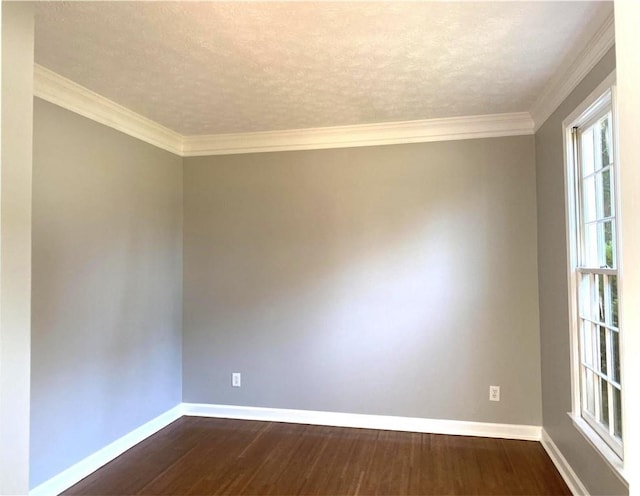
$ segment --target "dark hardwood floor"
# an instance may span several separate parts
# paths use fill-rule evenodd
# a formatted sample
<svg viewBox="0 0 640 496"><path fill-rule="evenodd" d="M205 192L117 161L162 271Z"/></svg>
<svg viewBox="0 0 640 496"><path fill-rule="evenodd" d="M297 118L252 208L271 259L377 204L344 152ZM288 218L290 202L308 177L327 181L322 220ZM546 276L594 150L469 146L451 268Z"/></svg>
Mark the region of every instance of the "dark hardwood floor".
<svg viewBox="0 0 640 496"><path fill-rule="evenodd" d="M537 442L328 427L279 423L191 417L183 417L131 449L66 491L67 495L210 495L214 494L271 495L433 495L470 494L566 495L571 494L541 445Z"/></svg>

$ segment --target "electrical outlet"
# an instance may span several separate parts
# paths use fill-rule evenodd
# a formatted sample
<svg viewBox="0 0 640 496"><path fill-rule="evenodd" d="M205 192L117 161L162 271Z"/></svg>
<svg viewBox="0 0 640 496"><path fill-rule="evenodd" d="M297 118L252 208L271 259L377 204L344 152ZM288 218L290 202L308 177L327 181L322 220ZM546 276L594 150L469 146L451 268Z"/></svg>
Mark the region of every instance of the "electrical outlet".
<svg viewBox="0 0 640 496"><path fill-rule="evenodd" d="M232 373L232 387L241 387L241 373L237 372L236 373Z"/></svg>
<svg viewBox="0 0 640 496"><path fill-rule="evenodd" d="M499 402L500 400L500 386L490 386L490 390L489 397L490 401L495 401Z"/></svg>

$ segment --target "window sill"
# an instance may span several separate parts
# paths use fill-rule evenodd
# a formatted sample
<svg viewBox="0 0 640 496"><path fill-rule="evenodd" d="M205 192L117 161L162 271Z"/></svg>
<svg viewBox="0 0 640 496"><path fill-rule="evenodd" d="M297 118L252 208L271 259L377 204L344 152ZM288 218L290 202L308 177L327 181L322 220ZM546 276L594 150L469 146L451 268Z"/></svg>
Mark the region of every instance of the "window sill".
<svg viewBox="0 0 640 496"><path fill-rule="evenodd" d="M625 476L623 461L618 456L593 430L587 422L578 415L568 411L568 415L576 428L609 466L622 483L628 488L628 483Z"/></svg>

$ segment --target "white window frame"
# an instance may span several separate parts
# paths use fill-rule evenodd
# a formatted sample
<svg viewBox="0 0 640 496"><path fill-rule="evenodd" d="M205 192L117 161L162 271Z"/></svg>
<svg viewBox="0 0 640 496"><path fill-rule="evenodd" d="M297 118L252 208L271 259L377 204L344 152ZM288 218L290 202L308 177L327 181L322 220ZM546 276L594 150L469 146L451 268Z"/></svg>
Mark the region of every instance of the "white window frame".
<svg viewBox="0 0 640 496"><path fill-rule="evenodd" d="M572 411L568 413L577 429L609 464L622 481L626 484L622 454L622 446L614 450L596 426L589 423L582 417L581 386L581 361L578 310L578 284L576 268L579 250L577 233L579 216L576 210L576 183L572 129L579 125L583 126L591 120L601 111L609 99L612 112L612 131L614 151L614 167L617 167L617 123L615 81L615 72L613 72L563 121L565 199L566 238L567 242L567 266L571 357ZM615 238L619 256L621 227L619 222L620 206L619 184L615 173L613 180L613 186L616 216ZM619 313L622 306L622 282L620 260L618 256L618 303ZM620 372L620 382L624 385L624 371L621 363ZM623 356L623 339L620 339L620 361ZM622 407L623 439L624 437L625 411Z"/></svg>

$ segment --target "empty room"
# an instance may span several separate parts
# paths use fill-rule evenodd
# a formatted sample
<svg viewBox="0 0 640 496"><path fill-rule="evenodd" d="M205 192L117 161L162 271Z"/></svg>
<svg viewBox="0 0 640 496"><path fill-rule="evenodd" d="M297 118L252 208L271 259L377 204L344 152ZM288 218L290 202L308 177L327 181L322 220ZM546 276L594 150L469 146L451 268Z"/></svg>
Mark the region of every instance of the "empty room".
<svg viewBox="0 0 640 496"><path fill-rule="evenodd" d="M639 253L640 130L640 1L357 2L2 1L2 50L0 230L0 494L60 495L250 495L438 495L443 494L640 495L639 371L640 269L633 254Z"/></svg>

